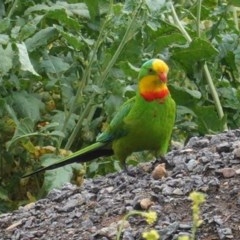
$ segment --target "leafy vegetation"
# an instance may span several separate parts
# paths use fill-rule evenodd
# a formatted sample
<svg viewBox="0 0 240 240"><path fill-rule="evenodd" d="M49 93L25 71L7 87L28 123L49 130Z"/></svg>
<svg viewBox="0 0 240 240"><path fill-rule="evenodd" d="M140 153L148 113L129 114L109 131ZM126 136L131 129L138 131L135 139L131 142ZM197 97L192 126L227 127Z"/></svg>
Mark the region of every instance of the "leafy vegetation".
<svg viewBox="0 0 240 240"><path fill-rule="evenodd" d="M88 167L75 164L26 180L19 179L23 174L45 164L55 161L59 155L69 154L67 150L76 150L93 142L97 133L106 126L106 122L112 118L116 109L127 99L135 94L137 70L145 60L156 57L160 57L167 61L170 67L169 82L171 93L178 106L176 125L172 139L183 142L191 136L222 131L227 128L237 128L240 124L239 102L240 98L240 76L239 9L240 5L238 0L224 1L182 1L181 4L158 0L135 1L131 0L119 1L108 0L60 1L51 0L40 3L34 0L10 0L0 3L0 117L0 153L1 159L0 211L6 211L28 201L33 201L54 187L58 187L68 180L81 185L83 173L91 177L100 174L105 174L119 169L118 160L108 158L90 163ZM130 163L135 163L141 159L137 156L130 159Z"/></svg>

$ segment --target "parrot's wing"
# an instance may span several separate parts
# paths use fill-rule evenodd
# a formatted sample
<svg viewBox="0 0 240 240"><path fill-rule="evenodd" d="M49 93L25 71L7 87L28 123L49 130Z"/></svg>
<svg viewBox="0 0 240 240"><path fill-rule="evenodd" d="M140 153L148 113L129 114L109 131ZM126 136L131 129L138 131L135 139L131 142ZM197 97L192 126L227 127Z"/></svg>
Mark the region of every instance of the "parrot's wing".
<svg viewBox="0 0 240 240"><path fill-rule="evenodd" d="M114 117L105 131L98 136L96 140L100 142L110 142L123 136L127 134L127 129L126 131L124 120L125 118L129 113L133 106L135 102L135 96L127 101L121 106L119 110Z"/></svg>

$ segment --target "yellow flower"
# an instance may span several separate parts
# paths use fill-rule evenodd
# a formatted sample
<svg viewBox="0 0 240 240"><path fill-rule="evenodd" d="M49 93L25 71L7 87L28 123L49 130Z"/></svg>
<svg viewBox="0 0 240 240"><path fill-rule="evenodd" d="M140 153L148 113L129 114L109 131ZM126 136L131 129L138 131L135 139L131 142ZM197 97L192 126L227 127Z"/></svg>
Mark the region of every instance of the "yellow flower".
<svg viewBox="0 0 240 240"><path fill-rule="evenodd" d="M193 191L195 192L190 193L189 197L193 202L194 204L199 205L205 202L206 198L205 200L205 194L199 192Z"/></svg>
<svg viewBox="0 0 240 240"><path fill-rule="evenodd" d="M155 230L151 230L148 232L144 232L142 235L143 238L147 240L159 240L160 238L160 237L157 231Z"/></svg>
<svg viewBox="0 0 240 240"><path fill-rule="evenodd" d="M152 223L156 222L157 218L157 213L153 211L148 211L150 212L145 212L141 214L145 217L148 224L154 224Z"/></svg>

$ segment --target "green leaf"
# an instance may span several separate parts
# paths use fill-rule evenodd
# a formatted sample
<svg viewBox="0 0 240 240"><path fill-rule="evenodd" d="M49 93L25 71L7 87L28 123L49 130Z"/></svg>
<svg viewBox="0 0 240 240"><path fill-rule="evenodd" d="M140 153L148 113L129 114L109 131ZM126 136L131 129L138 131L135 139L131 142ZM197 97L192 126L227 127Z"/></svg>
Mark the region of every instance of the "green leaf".
<svg viewBox="0 0 240 240"><path fill-rule="evenodd" d="M26 135L30 133L33 133L34 129L34 124L32 120L33 119L27 118L23 118L25 119L20 120L19 124L17 126L17 130L14 135L14 137L19 136Z"/></svg>
<svg viewBox="0 0 240 240"><path fill-rule="evenodd" d="M42 186L42 190L45 194L48 193L55 188L59 189L60 188L67 183L70 182L73 174L72 171L72 167L69 165L68 165L55 170L46 171L44 178L44 181Z"/></svg>
<svg viewBox="0 0 240 240"><path fill-rule="evenodd" d="M2 0L0 3L0 18L2 19L6 14L4 3Z"/></svg>
<svg viewBox="0 0 240 240"><path fill-rule="evenodd" d="M87 18L89 19L90 17L88 9L86 4L84 3L77 3L69 4L65 2L61 1L59 1L58 4L59 5L63 7L68 11L66 12L70 12L70 14L72 14L76 15L80 17Z"/></svg>
<svg viewBox="0 0 240 240"><path fill-rule="evenodd" d="M48 11L52 9L52 10L56 9L60 9L58 8L62 9L62 6L57 5L59 4L52 5L54 6L49 6L45 4L34 4L34 5L26 9L28 10L25 11L25 15L29 15L34 12L39 12Z"/></svg>
<svg viewBox="0 0 240 240"><path fill-rule="evenodd" d="M18 43L16 44L19 52L19 60L21 64L21 70L26 71L28 71L37 76L40 76L34 69L33 65L31 63L25 43Z"/></svg>
<svg viewBox="0 0 240 240"><path fill-rule="evenodd" d="M55 128L57 129L55 130L60 130L60 132L63 128L64 121L66 117L66 113L63 111L59 111L59 110L55 112L55 115L53 115L51 120L53 121L51 122L55 122L59 123L59 126ZM65 126L64 131L65 129L64 134L68 133L72 131L76 124L76 120L77 120L79 116L75 114L72 114L70 117L70 118L67 125Z"/></svg>
<svg viewBox="0 0 240 240"><path fill-rule="evenodd" d="M180 105L185 106L191 108L191 106L193 106L198 102L201 97L201 93L199 91L195 90L191 90L185 87L175 86L177 85L170 85L169 83L169 88L172 96L175 101L176 101L177 105Z"/></svg>
<svg viewBox="0 0 240 240"><path fill-rule="evenodd" d="M67 15L67 13L65 9L57 9L49 11L48 11L46 15L45 14L45 18L48 18L58 20L61 25L64 26L70 30L71 29L75 29L73 30L79 31L81 29L81 25L78 23L80 22L76 20Z"/></svg>
<svg viewBox="0 0 240 240"><path fill-rule="evenodd" d="M165 3L166 1L164 0L146 0L146 3L149 9L154 12L155 11L159 11L164 5L165 7Z"/></svg>
<svg viewBox="0 0 240 240"><path fill-rule="evenodd" d="M99 162L97 161L93 161L89 163L88 166L89 169L87 170L91 173L95 173L99 167Z"/></svg>
<svg viewBox="0 0 240 240"><path fill-rule="evenodd" d="M0 32L2 33L6 31L10 26L11 23L10 18L3 18L5 19L1 19L0 22Z"/></svg>
<svg viewBox="0 0 240 240"><path fill-rule="evenodd" d="M59 123L57 122L53 122L51 123L50 123L45 126L40 128L40 132L50 131L51 129L55 129L59 127Z"/></svg>
<svg viewBox="0 0 240 240"><path fill-rule="evenodd" d="M198 130L201 134L212 133L220 132L224 130L224 125L226 121L226 117L222 118L224 119L219 119L218 115L216 111L215 106L196 106L194 109L195 114L197 115L198 129Z"/></svg>
<svg viewBox="0 0 240 240"><path fill-rule="evenodd" d="M21 29L18 35L18 40L19 38L22 42L25 38L26 39L34 34L37 29L37 26L35 25L31 22L26 24L21 28Z"/></svg>
<svg viewBox="0 0 240 240"><path fill-rule="evenodd" d="M42 192L45 194L49 192L53 189L56 188L61 188L65 183L70 182L73 175L73 168L79 169L80 164L76 163L74 163L59 168L54 170L49 170L45 172L44 177L44 182L42 186ZM57 156L54 154L46 154L41 157L42 166L47 166L56 162L60 161L61 157Z"/></svg>
<svg viewBox="0 0 240 240"><path fill-rule="evenodd" d="M176 43L180 44L184 44L186 41L183 35L178 33L173 33L171 34L165 34L156 38L155 39L149 46L148 48L150 49L152 48L159 52L159 51L165 49L163 48L171 47L171 45L176 45Z"/></svg>
<svg viewBox="0 0 240 240"><path fill-rule="evenodd" d="M1 186L0 187L0 199L4 201L10 201L9 197L8 196L9 192L8 194L8 191Z"/></svg>
<svg viewBox="0 0 240 240"><path fill-rule="evenodd" d="M38 32L32 37L26 40L25 43L29 52L31 52L38 49L38 48L42 46L46 46L47 44L51 42L58 37L58 31L53 27L48 27L44 29L43 29Z"/></svg>
<svg viewBox="0 0 240 240"><path fill-rule="evenodd" d="M41 65L47 73L51 73L58 74L64 72L70 68L69 64L65 62L64 61L62 58L49 55L48 55L45 57L49 59L47 59L43 60Z"/></svg>
<svg viewBox="0 0 240 240"><path fill-rule="evenodd" d="M196 38L191 42L189 46L185 47L178 48L174 48L172 58L181 63L188 71L192 71L192 69L193 65L199 61L202 61L214 59L214 57L218 54L218 50L209 42L205 40L200 38Z"/></svg>
<svg viewBox="0 0 240 240"><path fill-rule="evenodd" d="M63 132L55 130L55 131L50 132L49 135L52 136L58 136L64 138L65 136L65 134Z"/></svg>
<svg viewBox="0 0 240 240"><path fill-rule="evenodd" d="M193 110L190 109L184 106L178 105L177 108L177 112L178 114L183 116L184 115L188 114L193 116L196 117L196 116Z"/></svg>
<svg viewBox="0 0 240 240"><path fill-rule="evenodd" d="M15 142L23 139L30 136L35 135L34 130L34 125L33 121L29 118L25 118L23 119L22 119L16 123L17 125L14 135L11 140L6 143L6 146L8 150Z"/></svg>
<svg viewBox="0 0 240 240"><path fill-rule="evenodd" d="M8 35L4 34L0 34L0 44L3 45L7 45L9 41L9 39L10 39Z"/></svg>
<svg viewBox="0 0 240 240"><path fill-rule="evenodd" d="M40 115L41 110L43 110L45 106L39 98L38 98L33 94L27 93L24 91L20 91L22 92L15 92L11 95L9 96L7 100L11 105L12 107L19 117L20 118L28 118L32 119L33 122L39 121L41 118L41 113Z"/></svg>
<svg viewBox="0 0 240 240"><path fill-rule="evenodd" d="M225 107L230 108L234 110L238 110L239 108L240 103L238 97L237 99L237 94L236 89L232 88L230 87L232 86L227 86L229 87L218 88L218 91L221 99L224 106Z"/></svg>
<svg viewBox="0 0 240 240"><path fill-rule="evenodd" d="M67 44L71 46L74 49L78 51L84 48L85 46L85 45L82 41L78 36L74 36L73 34L63 31L60 27L56 26L56 30L57 28L62 37L66 40Z"/></svg>
<svg viewBox="0 0 240 240"><path fill-rule="evenodd" d="M0 74L5 75L7 74L9 70L13 67L13 59L15 54L13 50L12 49L11 44L9 44L8 43L7 48L4 49L1 44L0 47Z"/></svg>
<svg viewBox="0 0 240 240"><path fill-rule="evenodd" d="M230 0L229 3L231 5L238 7L240 7L240 1L238 0Z"/></svg>
<svg viewBox="0 0 240 240"><path fill-rule="evenodd" d="M85 2L88 8L89 14L90 12L90 16L93 22L94 21L99 17L100 14L99 11L99 1L91 0L87 0L83 1Z"/></svg>

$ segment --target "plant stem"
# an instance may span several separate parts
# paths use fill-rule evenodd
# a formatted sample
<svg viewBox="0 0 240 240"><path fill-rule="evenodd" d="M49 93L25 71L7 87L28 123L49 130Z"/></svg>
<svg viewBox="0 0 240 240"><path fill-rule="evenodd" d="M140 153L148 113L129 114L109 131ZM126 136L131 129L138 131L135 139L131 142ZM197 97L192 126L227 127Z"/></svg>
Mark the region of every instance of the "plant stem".
<svg viewBox="0 0 240 240"><path fill-rule="evenodd" d="M210 90L218 115L220 119L223 119L224 115L224 114L220 100L216 89L213 82L210 72L208 68L207 63L206 62L203 67L203 70L207 80ZM170 5L174 20L179 29L188 42L189 43L193 42L190 36L184 28L176 13L175 9L171 1ZM199 0L198 3L198 13L197 20L198 28L200 28L200 24L201 4L201 0ZM224 128L226 130L227 130L227 126L225 123ZM198 30L199 32L200 35L200 30Z"/></svg>
<svg viewBox="0 0 240 240"><path fill-rule="evenodd" d="M8 19L9 17L10 19L13 14L15 10L18 6L18 0L15 0L12 5L12 6L9 11L7 15Z"/></svg>
<svg viewBox="0 0 240 240"><path fill-rule="evenodd" d="M193 40L191 38L190 36L185 29L180 21L173 5L171 1L170 3L170 7L173 15L173 18L177 26L182 33L183 35L189 43Z"/></svg>
<svg viewBox="0 0 240 240"><path fill-rule="evenodd" d="M143 1L141 1L139 5L134 12L130 23L129 24L123 37L116 51L111 60L104 71L103 72L101 76L101 83L106 79L108 75L110 70L115 63L117 59L122 51L124 47L129 40L130 35L135 23L135 22L140 10L143 3Z"/></svg>
<svg viewBox="0 0 240 240"><path fill-rule="evenodd" d="M205 76L209 86L214 102L216 106L217 111L220 119L222 119L224 116L223 109L222 109L220 101L215 87L213 83L213 81L207 65L206 62L203 67Z"/></svg>
<svg viewBox="0 0 240 240"><path fill-rule="evenodd" d="M200 27L201 23L201 6L202 0L198 0L197 9L197 23L196 21L197 27L197 36L200 37L201 35Z"/></svg>
<svg viewBox="0 0 240 240"><path fill-rule="evenodd" d="M75 127L70 136L68 139L68 140L64 148L68 150L69 148L70 150L70 148L78 134L80 129L82 125L82 122L84 118L89 111L90 108L92 104L92 100L90 100L85 107L84 111L83 112L80 116Z"/></svg>
<svg viewBox="0 0 240 240"><path fill-rule="evenodd" d="M233 6L232 5L230 9L232 10L233 14L233 18L235 25L236 29L239 30L238 17L237 12L237 8Z"/></svg>

